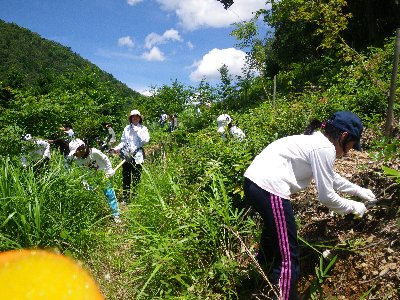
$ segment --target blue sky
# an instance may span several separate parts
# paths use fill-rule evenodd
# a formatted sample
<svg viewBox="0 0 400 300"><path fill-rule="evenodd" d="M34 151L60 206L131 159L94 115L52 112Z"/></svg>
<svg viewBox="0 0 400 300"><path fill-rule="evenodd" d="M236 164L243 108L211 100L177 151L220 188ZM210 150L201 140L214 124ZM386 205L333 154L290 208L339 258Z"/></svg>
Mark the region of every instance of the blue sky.
<svg viewBox="0 0 400 300"><path fill-rule="evenodd" d="M37 33L44 38L58 42L72 50L135 90L144 93L152 86L168 85L175 79L186 85L197 86L203 77L212 84L219 81L219 69L224 62L229 67L231 75L240 75L240 70L244 63L245 53L239 49L234 48L235 39L229 35L234 27L230 24L252 18L255 11L266 6L264 0L235 0L233 5L226 11L218 0L41 0L1 0L0 5L0 19L11 22Z"/></svg>

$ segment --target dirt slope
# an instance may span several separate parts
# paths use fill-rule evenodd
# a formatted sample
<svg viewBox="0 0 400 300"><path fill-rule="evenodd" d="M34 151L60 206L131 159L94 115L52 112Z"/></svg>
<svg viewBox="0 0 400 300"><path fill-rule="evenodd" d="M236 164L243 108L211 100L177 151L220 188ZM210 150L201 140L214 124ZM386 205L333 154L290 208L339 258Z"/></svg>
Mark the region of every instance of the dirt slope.
<svg viewBox="0 0 400 300"><path fill-rule="evenodd" d="M400 207L400 188L395 182L382 174L382 164L398 170L400 163L399 159L392 161L389 165L381 162L372 162L367 153L354 151L349 156L337 161L335 167L338 173L352 182L371 189L379 200L376 206L369 209L362 219L355 219L352 215L344 216L333 214L317 200L316 191L314 185L295 196L292 202L294 211L300 222L299 236L322 252L325 249L330 250L333 256L337 254L337 259L333 267L328 274L329 278L325 279L322 285L323 293L323 299L360 299L370 290L369 296L363 299L400 299L400 238ZM311 250L307 247L302 247L302 268L302 276L299 282L299 291L303 294L309 294L313 281L316 277L315 267L319 267L319 257L316 251ZM325 260L324 265L329 263Z"/></svg>

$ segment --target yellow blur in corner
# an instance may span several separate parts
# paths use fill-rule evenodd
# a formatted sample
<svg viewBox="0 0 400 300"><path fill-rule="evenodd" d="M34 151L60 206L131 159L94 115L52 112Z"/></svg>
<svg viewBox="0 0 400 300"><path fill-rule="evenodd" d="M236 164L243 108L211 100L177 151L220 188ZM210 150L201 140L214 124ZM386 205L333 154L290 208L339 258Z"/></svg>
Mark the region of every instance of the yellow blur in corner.
<svg viewBox="0 0 400 300"><path fill-rule="evenodd" d="M82 268L78 263L63 255L50 252L43 250L14 250L0 253L0 299L19 300L104 300L96 283L87 271Z"/></svg>

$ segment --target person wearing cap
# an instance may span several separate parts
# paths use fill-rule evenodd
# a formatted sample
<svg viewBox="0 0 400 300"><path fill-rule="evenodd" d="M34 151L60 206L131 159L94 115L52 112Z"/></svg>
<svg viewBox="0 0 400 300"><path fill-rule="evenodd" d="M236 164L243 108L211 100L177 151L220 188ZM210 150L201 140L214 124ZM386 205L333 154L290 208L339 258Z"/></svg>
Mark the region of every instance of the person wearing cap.
<svg viewBox="0 0 400 300"><path fill-rule="evenodd" d="M299 248L294 214L290 202L291 195L306 188L314 178L319 201L330 209L340 214L354 214L361 218L366 211L366 207L364 203L344 198L336 193L341 192L350 194L372 204L376 201L375 196L371 190L363 188L351 182L334 172L333 166L336 159L346 155L353 148L360 149L360 142L363 126L358 116L348 111L339 111L332 115L327 121L323 122L316 120L311 121L303 134L290 136L279 139L268 145L252 162L244 174L244 188L246 200L261 216L264 222L257 259L263 264L272 262L273 282L279 286L282 299L297 299L297 283L300 271L299 258ZM320 127L320 131L315 130Z"/></svg>
<svg viewBox="0 0 400 300"><path fill-rule="evenodd" d="M31 134L26 134L20 138L23 141L21 162L24 168L28 166L28 159L32 163L32 167L34 172L40 172L44 170L48 169L51 156L50 145L47 141L33 138Z"/></svg>
<svg viewBox="0 0 400 300"><path fill-rule="evenodd" d="M123 188L123 203L129 202L130 198L131 190L135 188L140 181L142 169L142 165L144 161L144 155L143 146L150 141L150 137L149 132L146 126L143 125L143 117L138 110L132 110L129 115L128 119L130 124L125 127L122 134L120 143L110 151L115 153L119 153L125 161L122 166Z"/></svg>
<svg viewBox="0 0 400 300"><path fill-rule="evenodd" d="M115 173L112 167L112 165L108 157L103 153L99 150L95 148L90 148L83 140L79 139L75 139L69 143L69 157L76 160L76 164L79 166L86 167L97 171L104 170L106 174L107 180L105 180L105 187L103 188L103 192L106 197L107 201L109 205L113 216L116 223L121 223L119 209L117 199L112 184L111 178Z"/></svg>

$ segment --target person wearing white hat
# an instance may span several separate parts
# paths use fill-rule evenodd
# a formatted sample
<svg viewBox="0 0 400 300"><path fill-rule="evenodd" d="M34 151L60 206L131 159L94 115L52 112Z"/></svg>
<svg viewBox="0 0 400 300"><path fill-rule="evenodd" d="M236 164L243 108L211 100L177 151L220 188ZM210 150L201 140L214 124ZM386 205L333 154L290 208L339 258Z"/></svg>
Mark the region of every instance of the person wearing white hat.
<svg viewBox="0 0 400 300"><path fill-rule="evenodd" d="M95 148L90 148L83 140L79 139L75 139L69 143L69 158L75 158L78 166L83 166L91 169L98 170L105 170L107 179L104 183L105 183L105 187L103 188L103 192L106 197L107 201L109 205L115 221L117 223L121 223L118 204L114 189L113 190L111 178L115 173L112 167L112 165L108 157L103 153L99 150Z"/></svg>
<svg viewBox="0 0 400 300"><path fill-rule="evenodd" d="M225 133L226 131L226 127L230 124L232 120L230 116L231 115L225 114L221 114L217 119L217 123L218 129L217 127L217 132L219 132L224 139L226 137Z"/></svg>
<svg viewBox="0 0 400 300"><path fill-rule="evenodd" d="M24 143L22 149L23 154L21 158L21 162L24 167L28 167L28 159L33 165L33 172L39 172L48 167L50 158L51 158L50 145L47 141L33 138L31 134L25 134L21 139Z"/></svg>
<svg viewBox="0 0 400 300"><path fill-rule="evenodd" d="M122 134L120 143L115 147L111 149L111 152L119 153L125 161L122 166L123 188L123 203L130 201L131 192L137 185L140 181L142 169L142 165L144 161L144 155L143 146L150 141L150 137L149 132L146 126L143 125L143 117L137 109L131 111L128 117L130 124L125 127Z"/></svg>

